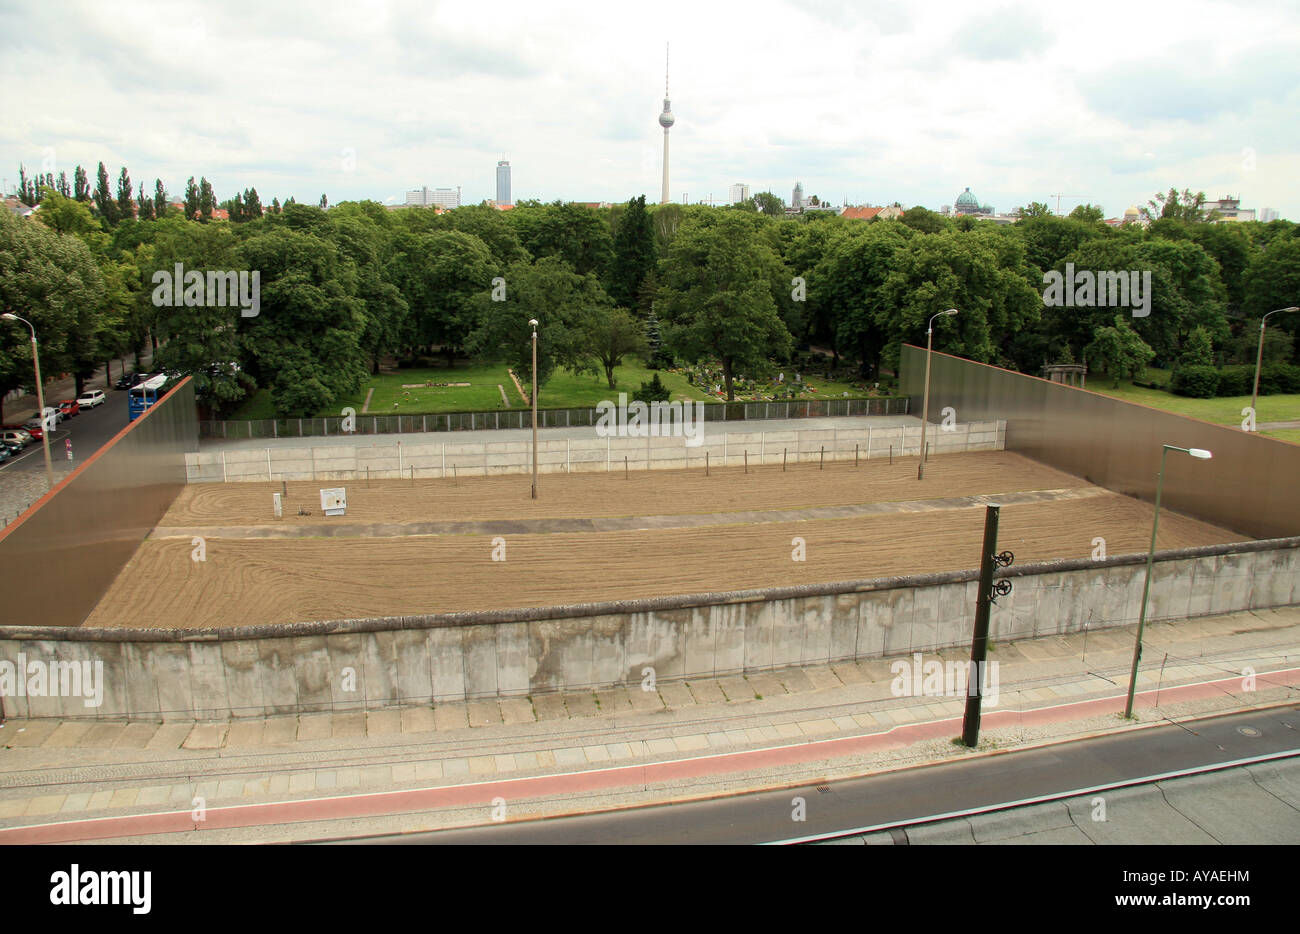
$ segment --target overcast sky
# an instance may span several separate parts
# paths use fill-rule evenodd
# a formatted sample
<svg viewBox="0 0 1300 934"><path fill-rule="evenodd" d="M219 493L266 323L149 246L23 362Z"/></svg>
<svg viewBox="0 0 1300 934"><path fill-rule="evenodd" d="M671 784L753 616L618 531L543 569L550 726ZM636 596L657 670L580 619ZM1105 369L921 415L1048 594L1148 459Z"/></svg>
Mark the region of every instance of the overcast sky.
<svg viewBox="0 0 1300 934"><path fill-rule="evenodd" d="M1001 212L1037 200L1063 211L1089 200L1113 216L1173 185L1300 217L1300 10L1294 2L917 3L888 0L751 0L745 3L597 3L369 0L345 4L265 0L64 2L0 0L4 117L0 122L0 173L13 191L20 162L33 172L107 167L115 183L120 165L150 188L157 176L178 196L189 176L207 175L221 200L252 185L263 198L401 201L409 188L461 186L465 204L494 197L495 163L503 156L513 164L513 198L622 201L642 193L659 200L665 42L671 42L672 198L724 200L732 182L773 190L788 202L795 182L832 203L950 205L965 186Z"/></svg>

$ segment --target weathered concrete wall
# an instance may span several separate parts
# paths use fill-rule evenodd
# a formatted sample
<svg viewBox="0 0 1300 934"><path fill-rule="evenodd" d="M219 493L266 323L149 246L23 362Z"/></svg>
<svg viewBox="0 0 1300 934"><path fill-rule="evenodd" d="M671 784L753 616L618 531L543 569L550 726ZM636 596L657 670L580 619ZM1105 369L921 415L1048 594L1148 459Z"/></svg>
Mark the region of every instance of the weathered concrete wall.
<svg viewBox="0 0 1300 934"><path fill-rule="evenodd" d="M218 718L437 703L484 696L519 695L640 683L644 667L653 667L658 681L932 650L970 644L977 573L973 570L923 576L541 609L189 631L0 628L0 660L46 660L102 662L105 688L102 705L91 709L80 697L4 697L5 715L20 717L107 717ZM1004 641L1133 624L1139 615L1146 555L1125 555L1098 561L1076 560L1009 568L1001 573L1015 588L992 609L991 636ZM1177 619L1300 603L1300 538L1203 547L1159 554L1154 570L1148 619Z"/></svg>
<svg viewBox="0 0 1300 934"><path fill-rule="evenodd" d="M705 431L701 445L691 447L683 437L609 438L539 440L539 472L605 471L627 469L665 469L704 468L706 460L713 466L752 464L780 464L784 453L791 464L816 462L824 448L826 460L852 460L856 453L860 458L917 455L920 445L921 427L894 426L873 428L734 432ZM350 440L325 442L308 447L218 450L187 455L187 476L190 483L209 482L358 479L368 474L374 478L462 476L525 473L531 470L531 442L424 442L412 444ZM1006 422L992 420L956 425L949 431L932 426L927 435L932 454L1004 449Z"/></svg>

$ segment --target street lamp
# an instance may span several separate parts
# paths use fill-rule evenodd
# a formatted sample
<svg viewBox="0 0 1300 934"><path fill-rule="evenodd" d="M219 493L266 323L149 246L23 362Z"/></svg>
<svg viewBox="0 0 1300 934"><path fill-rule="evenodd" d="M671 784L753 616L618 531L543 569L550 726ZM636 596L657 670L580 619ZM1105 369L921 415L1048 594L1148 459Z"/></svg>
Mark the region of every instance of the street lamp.
<svg viewBox="0 0 1300 934"><path fill-rule="evenodd" d="M532 335L532 390L531 394L532 414L532 475L531 498L537 499L537 485L538 463L537 432L537 327L539 322L535 319L529 319L529 325L533 328Z"/></svg>
<svg viewBox="0 0 1300 934"><path fill-rule="evenodd" d="M1293 306L1272 311L1265 314L1261 320L1256 370L1254 379L1251 408L1251 415L1257 431L1258 416L1256 408L1265 332L1267 317L1273 314L1299 311L1300 307Z"/></svg>
<svg viewBox="0 0 1300 934"><path fill-rule="evenodd" d="M49 446L49 434L51 427L45 420L45 408L36 334L34 328L30 322L12 313L0 314L2 319L21 321L28 326L31 332L31 346L35 372L36 386L38 401L39 417L43 422L42 439L47 485L47 490L51 490L54 484Z"/></svg>
<svg viewBox="0 0 1300 934"><path fill-rule="evenodd" d="M1163 446L1160 470L1158 478L1152 534L1146 569L1146 575L1136 639L1125 713L1125 719L1131 719L1136 679L1142 649L1142 641L1156 542L1165 460L1169 451L1176 451L1188 454L1194 458L1208 460L1213 456L1210 451L1196 448L1188 449L1167 444Z"/></svg>
<svg viewBox="0 0 1300 934"><path fill-rule="evenodd" d="M933 322L938 317L957 315L958 309L952 308L932 316L929 320L927 327L927 344L923 410L920 458L918 466L918 480L922 480L924 470L927 428L928 424L928 407L931 361Z"/></svg>

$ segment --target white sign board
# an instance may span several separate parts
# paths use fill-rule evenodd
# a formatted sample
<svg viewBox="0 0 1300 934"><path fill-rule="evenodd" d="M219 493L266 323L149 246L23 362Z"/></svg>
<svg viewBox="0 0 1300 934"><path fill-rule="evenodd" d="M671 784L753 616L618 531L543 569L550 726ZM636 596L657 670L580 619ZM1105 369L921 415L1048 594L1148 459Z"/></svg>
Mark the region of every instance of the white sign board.
<svg viewBox="0 0 1300 934"><path fill-rule="evenodd" d="M325 515L344 515L346 507L346 488L320 489L321 508Z"/></svg>
<svg viewBox="0 0 1300 934"><path fill-rule="evenodd" d="M277 492L278 493L273 493L273 499L274 517L278 519L282 517L282 501L281 494Z"/></svg>

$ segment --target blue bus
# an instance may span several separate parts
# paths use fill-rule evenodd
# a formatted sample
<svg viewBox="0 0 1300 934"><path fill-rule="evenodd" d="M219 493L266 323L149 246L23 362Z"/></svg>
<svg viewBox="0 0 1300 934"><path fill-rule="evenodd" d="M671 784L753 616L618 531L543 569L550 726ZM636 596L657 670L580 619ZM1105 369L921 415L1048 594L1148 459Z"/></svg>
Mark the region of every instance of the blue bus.
<svg viewBox="0 0 1300 934"><path fill-rule="evenodd" d="M159 374L144 381L129 390L129 421L134 420L154 404L164 393L164 387L168 380L166 374Z"/></svg>

